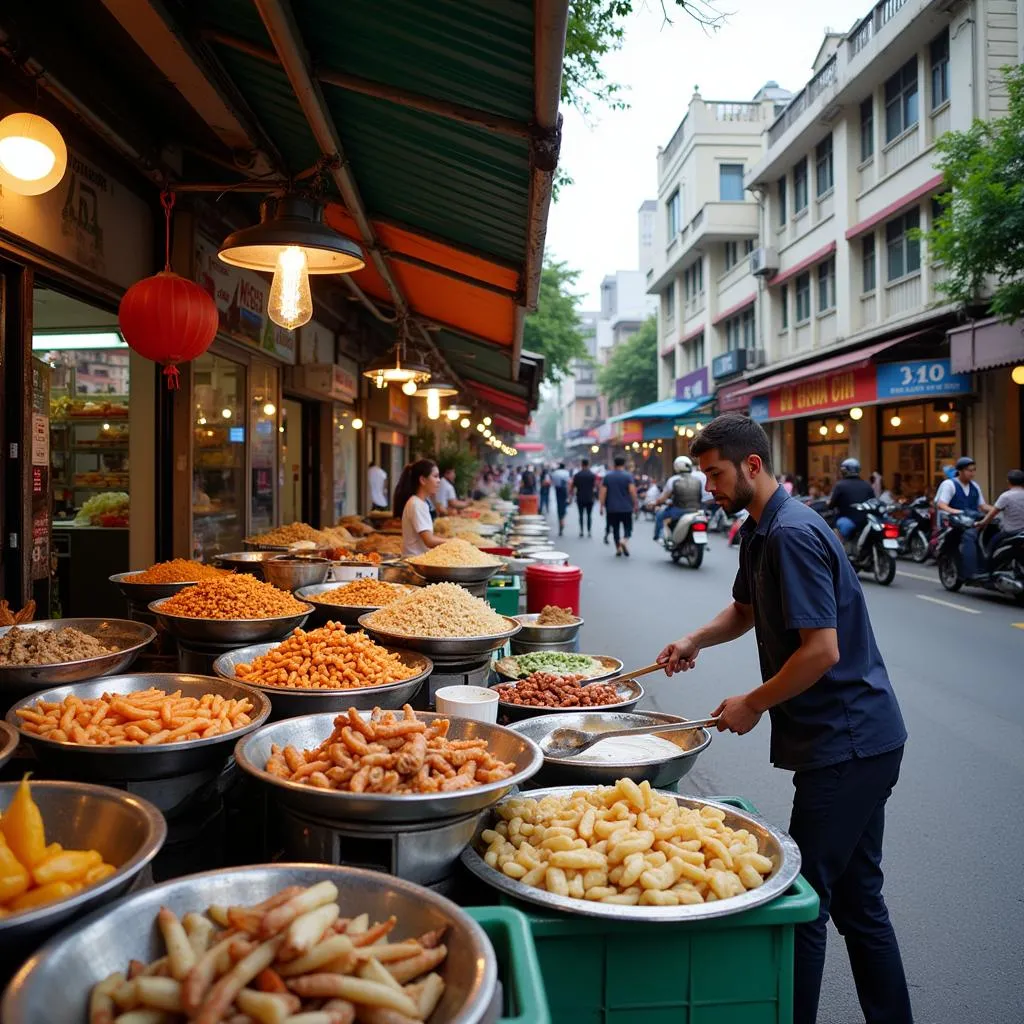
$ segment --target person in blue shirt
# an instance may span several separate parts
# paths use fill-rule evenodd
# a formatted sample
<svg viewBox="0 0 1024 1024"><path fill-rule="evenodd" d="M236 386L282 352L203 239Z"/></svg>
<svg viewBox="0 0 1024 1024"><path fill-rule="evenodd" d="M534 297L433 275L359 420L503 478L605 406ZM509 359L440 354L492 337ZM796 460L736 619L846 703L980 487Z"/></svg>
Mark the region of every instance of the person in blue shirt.
<svg viewBox="0 0 1024 1024"><path fill-rule="evenodd" d="M773 476L768 438L759 424L742 415L723 415L704 428L691 443L715 500L729 513L750 512L741 529L739 564L731 604L709 623L665 647L658 657L668 675L693 668L702 649L736 639L754 628L763 683L748 692L725 699L715 711L719 728L742 735L753 729L767 710L771 720L771 759L777 767L794 772L794 800L789 829L801 850L803 873L820 897L819 918L796 928L793 1024L815 1024L826 948L826 926L829 916L845 939L861 1006L868 1024L910 1024L912 1014L901 954L882 893L882 841L886 801L897 781L907 735L902 716L873 633L861 586L839 541L818 514L788 495Z"/></svg>

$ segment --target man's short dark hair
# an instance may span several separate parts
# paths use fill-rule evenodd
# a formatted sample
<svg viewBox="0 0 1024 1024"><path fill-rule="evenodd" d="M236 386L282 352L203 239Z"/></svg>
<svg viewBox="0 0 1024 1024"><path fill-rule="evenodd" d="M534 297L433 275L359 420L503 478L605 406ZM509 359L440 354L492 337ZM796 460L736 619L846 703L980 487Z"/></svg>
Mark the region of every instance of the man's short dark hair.
<svg viewBox="0 0 1024 1024"><path fill-rule="evenodd" d="M695 457L716 449L723 458L738 466L750 455L758 455L766 472L773 473L769 438L763 429L757 422L742 414L731 413L718 416L698 432L690 444L690 454Z"/></svg>
<svg viewBox="0 0 1024 1024"><path fill-rule="evenodd" d="M616 456L614 459L614 464L616 468L623 468L626 464L626 460L624 456Z"/></svg>
<svg viewBox="0 0 1024 1024"><path fill-rule="evenodd" d="M581 460L581 468L584 469L588 468L590 464L590 460L585 458Z"/></svg>
<svg viewBox="0 0 1024 1024"><path fill-rule="evenodd" d="M1015 469L1010 471L1009 471L1007 479L1009 484L1012 486L1024 486L1024 470Z"/></svg>

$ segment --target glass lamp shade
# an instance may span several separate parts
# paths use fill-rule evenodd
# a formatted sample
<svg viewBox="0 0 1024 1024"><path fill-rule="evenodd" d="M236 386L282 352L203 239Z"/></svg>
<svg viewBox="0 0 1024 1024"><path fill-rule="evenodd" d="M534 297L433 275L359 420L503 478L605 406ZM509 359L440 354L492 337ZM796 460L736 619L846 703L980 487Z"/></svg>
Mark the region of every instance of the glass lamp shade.
<svg viewBox="0 0 1024 1024"><path fill-rule="evenodd" d="M7 116L0 120L0 187L23 196L40 195L53 189L63 178L67 165L67 147L59 131L51 122L33 113L19 112Z"/></svg>

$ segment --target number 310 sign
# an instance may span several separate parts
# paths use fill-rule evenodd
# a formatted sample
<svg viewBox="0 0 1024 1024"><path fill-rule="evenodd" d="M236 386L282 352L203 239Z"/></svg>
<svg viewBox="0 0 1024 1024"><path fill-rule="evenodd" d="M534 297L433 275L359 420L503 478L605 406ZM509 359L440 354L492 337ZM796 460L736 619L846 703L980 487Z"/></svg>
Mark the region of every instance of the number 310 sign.
<svg viewBox="0 0 1024 1024"><path fill-rule="evenodd" d="M925 397L966 393L971 391L970 374L955 374L951 372L949 358L932 360L918 360L899 363L886 363L877 366L877 395L879 399L894 398Z"/></svg>

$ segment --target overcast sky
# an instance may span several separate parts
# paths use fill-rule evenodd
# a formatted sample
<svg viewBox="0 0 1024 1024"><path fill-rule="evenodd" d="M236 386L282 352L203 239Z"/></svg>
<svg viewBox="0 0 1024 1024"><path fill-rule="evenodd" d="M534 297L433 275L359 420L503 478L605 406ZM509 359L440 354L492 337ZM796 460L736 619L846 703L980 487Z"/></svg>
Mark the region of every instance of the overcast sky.
<svg viewBox="0 0 1024 1024"><path fill-rule="evenodd" d="M705 100L749 100L770 78L796 93L811 76L811 65L827 28L846 31L872 8L868 0L718 0L718 9L732 12L723 27L710 36L667 0L674 22L664 25L659 0L636 0L636 12L628 19L623 49L606 57L603 65L610 79L623 84L630 108L623 111L595 110L590 125L573 109L566 109L560 163L575 181L552 207L547 236L547 253L582 271L578 288L584 296L582 308L599 308L599 284L604 275L619 269L637 269L637 209L644 199L657 197L656 153L668 142L685 113L695 84Z"/></svg>

